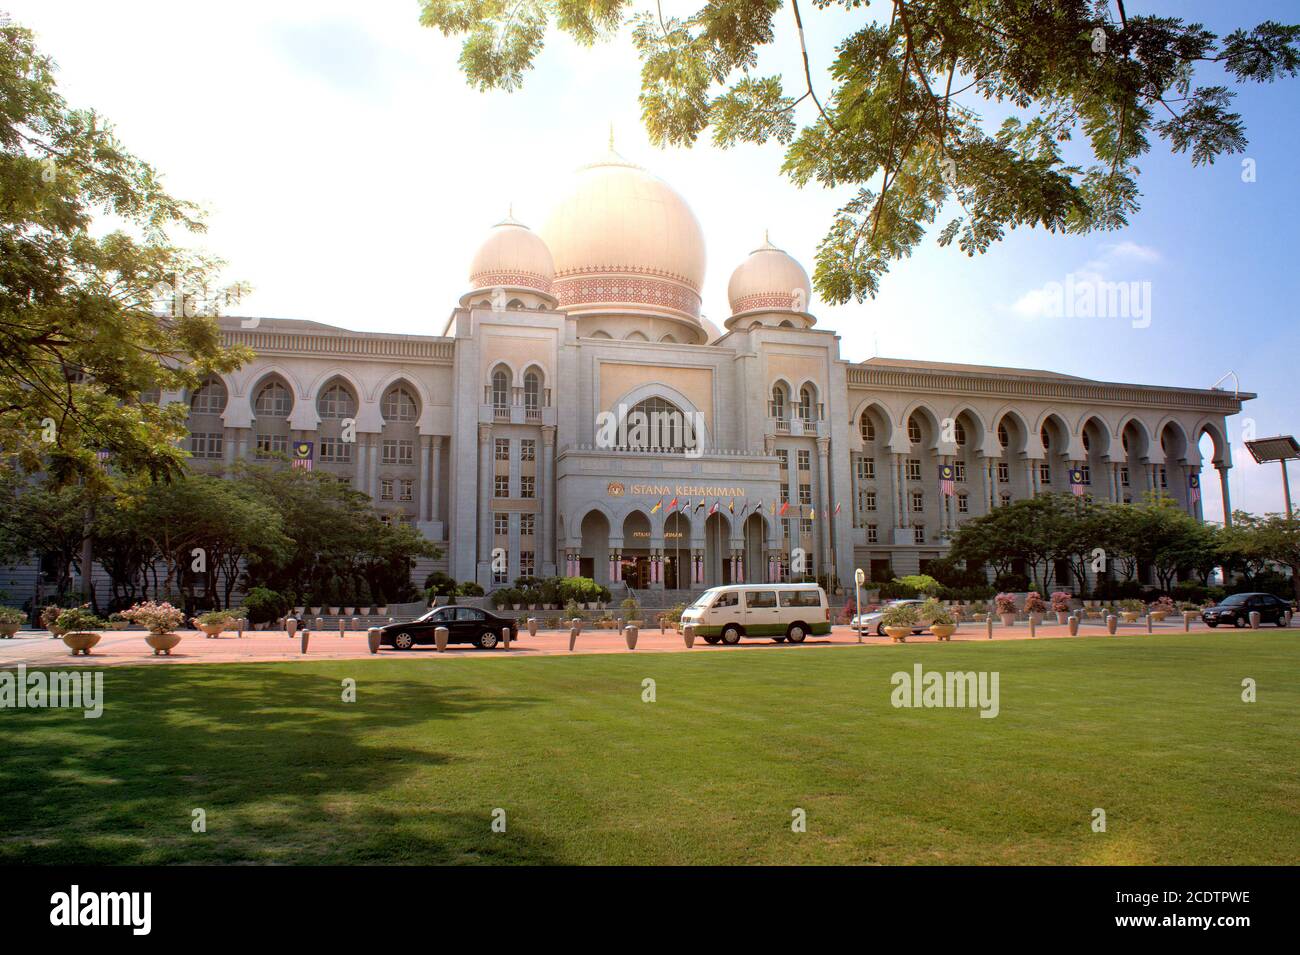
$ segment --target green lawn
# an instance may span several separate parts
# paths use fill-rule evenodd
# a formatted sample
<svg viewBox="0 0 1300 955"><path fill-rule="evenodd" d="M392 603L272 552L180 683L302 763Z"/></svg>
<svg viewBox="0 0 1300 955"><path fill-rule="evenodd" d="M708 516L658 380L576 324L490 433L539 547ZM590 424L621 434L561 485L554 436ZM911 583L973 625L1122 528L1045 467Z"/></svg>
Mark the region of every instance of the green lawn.
<svg viewBox="0 0 1300 955"><path fill-rule="evenodd" d="M334 863L1227 863L1296 864L1300 852L1300 631L974 643L506 659L403 659L287 664L158 666L107 670L105 714L97 721L61 710L0 710L0 862L162 863L193 862ZM894 709L890 674L919 662L927 669L999 671L1001 715L982 720L975 709ZM341 702L341 680L357 680L358 702ZM194 808L207 810L207 833L190 831ZM1240 700L1245 677L1258 681L1258 702ZM1090 830L1094 806L1107 812L1107 833ZM642 703L642 679L657 682L657 703ZM795 807L807 812L807 832L790 831ZM495 807L506 810L507 832L490 831Z"/></svg>

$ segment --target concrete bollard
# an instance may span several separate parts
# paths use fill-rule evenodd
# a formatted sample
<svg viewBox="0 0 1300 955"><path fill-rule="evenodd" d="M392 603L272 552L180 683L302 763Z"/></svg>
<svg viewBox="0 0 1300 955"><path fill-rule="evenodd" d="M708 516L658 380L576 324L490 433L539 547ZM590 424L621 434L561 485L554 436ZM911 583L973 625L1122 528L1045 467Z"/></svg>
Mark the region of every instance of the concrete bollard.
<svg viewBox="0 0 1300 955"><path fill-rule="evenodd" d="M445 651L448 643L449 631L447 627L437 627L435 630L435 644L437 652L441 652Z"/></svg>
<svg viewBox="0 0 1300 955"><path fill-rule="evenodd" d="M1109 635L1115 635L1117 631L1118 617L1114 613L1106 616L1106 624Z"/></svg>
<svg viewBox="0 0 1300 955"><path fill-rule="evenodd" d="M353 616L351 619L351 629L358 632L361 628L361 622L359 616Z"/></svg>
<svg viewBox="0 0 1300 955"><path fill-rule="evenodd" d="M658 614L658 625L660 630L661 636L665 633L665 614Z"/></svg>
<svg viewBox="0 0 1300 955"><path fill-rule="evenodd" d="M568 648L570 652L574 651L579 631L577 624L576 617L575 619L570 627Z"/></svg>
<svg viewBox="0 0 1300 955"><path fill-rule="evenodd" d="M1029 629L1029 637L1032 639L1036 637L1036 618L1034 614L1030 614L1028 619Z"/></svg>
<svg viewBox="0 0 1300 955"><path fill-rule="evenodd" d="M510 647L510 627L503 627L501 632L504 651L509 651Z"/></svg>
<svg viewBox="0 0 1300 955"><path fill-rule="evenodd" d="M367 630L367 641L370 654L375 655L378 653L380 645L381 635L380 629L376 627L372 627Z"/></svg>
<svg viewBox="0 0 1300 955"><path fill-rule="evenodd" d="M319 630L323 630L323 617L317 616L315 620L315 629Z"/></svg>
<svg viewBox="0 0 1300 955"><path fill-rule="evenodd" d="M635 650L638 638L638 628L630 624L623 628L623 632L626 644L629 651Z"/></svg>
<svg viewBox="0 0 1300 955"><path fill-rule="evenodd" d="M696 624L686 624L682 629L684 642L688 649L693 648L696 637Z"/></svg>
<svg viewBox="0 0 1300 955"><path fill-rule="evenodd" d="M1151 614L1147 612L1146 619L1146 629L1148 634L1153 633L1153 622Z"/></svg>
<svg viewBox="0 0 1300 955"><path fill-rule="evenodd" d="M993 615L989 614L986 619L986 635L987 639L993 639Z"/></svg>
<svg viewBox="0 0 1300 955"><path fill-rule="evenodd" d="M306 654L308 651L308 647L310 635L310 630L305 629L301 632L300 639L300 650L301 654Z"/></svg>
<svg viewBox="0 0 1300 955"><path fill-rule="evenodd" d="M339 624L339 636L341 640L344 636L346 628L346 621L340 617Z"/></svg>
<svg viewBox="0 0 1300 955"><path fill-rule="evenodd" d="M240 618L236 621L237 627L237 637L242 639L242 635L246 625L244 618Z"/></svg>
<svg viewBox="0 0 1300 955"><path fill-rule="evenodd" d="M1250 611L1249 618L1250 628L1255 630L1260 629L1261 623L1261 614L1257 611Z"/></svg>
<svg viewBox="0 0 1300 955"><path fill-rule="evenodd" d="M534 616L527 619L527 627L530 637L535 637L538 629L538 621Z"/></svg>
<svg viewBox="0 0 1300 955"><path fill-rule="evenodd" d="M1191 620L1195 618L1197 614L1193 611L1184 611L1182 615L1184 623L1184 628L1185 632L1190 632L1190 626Z"/></svg>
<svg viewBox="0 0 1300 955"><path fill-rule="evenodd" d="M571 620L571 628L577 630L580 634L583 623L581 618L576 617Z"/></svg>
<svg viewBox="0 0 1300 955"><path fill-rule="evenodd" d="M1067 623L1070 636L1077 636L1078 634L1080 623L1080 618L1076 615L1070 615L1067 619Z"/></svg>
<svg viewBox="0 0 1300 955"><path fill-rule="evenodd" d="M285 619L285 629L289 637L292 638L297 631L298 626L298 622L296 618L290 617Z"/></svg>

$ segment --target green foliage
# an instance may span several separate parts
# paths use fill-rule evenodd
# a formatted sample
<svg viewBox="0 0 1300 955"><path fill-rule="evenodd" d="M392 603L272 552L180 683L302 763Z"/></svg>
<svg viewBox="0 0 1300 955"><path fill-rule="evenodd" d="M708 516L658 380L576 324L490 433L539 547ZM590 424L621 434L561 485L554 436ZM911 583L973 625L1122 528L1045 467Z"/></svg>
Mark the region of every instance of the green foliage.
<svg viewBox="0 0 1300 955"><path fill-rule="evenodd" d="M466 581L459 585L456 592L458 596L471 597L480 597L484 595L484 587L473 581Z"/></svg>
<svg viewBox="0 0 1300 955"><path fill-rule="evenodd" d="M903 604L890 604L882 610L881 623L885 628L896 627L911 627L917 625L920 619L918 606L914 604Z"/></svg>
<svg viewBox="0 0 1300 955"><path fill-rule="evenodd" d="M895 579L895 583L908 588L919 594L936 595L940 589L940 583L934 578L925 574L907 575Z"/></svg>
<svg viewBox="0 0 1300 955"><path fill-rule="evenodd" d="M273 621L284 615L288 609L288 602L279 593L264 587L255 587L244 596L243 607L244 614L251 623L265 623Z"/></svg>
<svg viewBox="0 0 1300 955"><path fill-rule="evenodd" d="M77 607L64 610L58 616L55 622L56 627L63 633L92 631L103 629L106 625L102 619L89 610Z"/></svg>
<svg viewBox="0 0 1300 955"><path fill-rule="evenodd" d="M434 571L427 576L424 582L425 589L437 595L450 595L456 593L456 581L442 571Z"/></svg>
<svg viewBox="0 0 1300 955"><path fill-rule="evenodd" d="M16 608L5 606L0 606L0 625L12 625L16 624L20 625L25 624L28 618L26 614Z"/></svg>
<svg viewBox="0 0 1300 955"><path fill-rule="evenodd" d="M199 615L194 618L196 624L207 626L212 626L221 625L227 627L233 626L237 619L235 614L231 611L227 610L211 611Z"/></svg>
<svg viewBox="0 0 1300 955"><path fill-rule="evenodd" d="M940 601L932 597L926 600L917 611L919 619L928 626L936 625L951 625L955 622L951 613Z"/></svg>
<svg viewBox="0 0 1300 955"><path fill-rule="evenodd" d="M666 18L659 7L630 13L632 37L642 63L640 103L644 123L654 144L691 145L710 126L719 146L776 141L787 146L783 171L799 186L813 182L848 193L818 251L814 281L822 298L833 305L874 296L892 263L909 255L946 208L956 210L937 232L937 242L971 255L984 252L1010 229L1027 226L1074 234L1122 228L1139 209L1138 162L1155 137L1199 166L1246 148L1244 121L1231 107L1235 93L1225 85L1195 86L1197 67L1215 62L1234 84L1269 82L1300 73L1300 28L1269 21L1219 37L1198 23L1150 15L1127 16L1122 5L1076 0L1035 3L894 1L882 18L852 16L853 31L839 41L827 84L806 59L795 76L758 75L759 55L776 42L779 0L702 0L690 15ZM422 0L422 24L464 39L459 64L478 89L517 89L540 51L550 22L587 44L614 31L632 0L526 0L510 5L481 0ZM782 29L802 35L799 7L794 1ZM981 104L1007 115L996 129L986 126ZM1082 162L1066 161L1063 144L1078 139ZM859 7L858 0L819 1L815 6Z"/></svg>
<svg viewBox="0 0 1300 955"><path fill-rule="evenodd" d="M223 347L215 316L231 290L214 289L220 261L173 246L165 234L168 226L195 233L203 230L197 207L168 194L157 171L122 147L109 123L92 111L70 108L56 88L53 62L37 50L31 30L11 25L0 39L0 197L0 355L5 356L0 392L0 467L45 468L62 483L78 478L94 486L105 481L95 453L106 449L116 471L165 478L181 474L187 455L181 446L187 409L182 403L162 407L144 394L157 389L183 390L197 387L210 373L231 371L252 356L248 349ZM121 229L104 234L95 228L99 215L113 216Z"/></svg>

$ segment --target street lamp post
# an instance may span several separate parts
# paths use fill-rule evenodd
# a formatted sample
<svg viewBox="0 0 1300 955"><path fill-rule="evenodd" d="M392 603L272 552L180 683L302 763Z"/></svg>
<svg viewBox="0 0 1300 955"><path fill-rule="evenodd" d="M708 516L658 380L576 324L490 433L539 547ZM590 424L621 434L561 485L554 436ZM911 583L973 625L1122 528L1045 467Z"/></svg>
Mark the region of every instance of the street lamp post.
<svg viewBox="0 0 1300 955"><path fill-rule="evenodd" d="M1277 460L1281 466L1286 516L1289 521L1292 517L1292 509L1287 462L1291 460L1300 460L1300 444L1294 436L1284 435L1244 442L1247 448L1257 463L1265 463Z"/></svg>
<svg viewBox="0 0 1300 955"><path fill-rule="evenodd" d="M865 574L861 568L857 568L854 575L855 583L855 597L856 613L855 620L858 642L862 644L861 607L861 588L865 580Z"/></svg>

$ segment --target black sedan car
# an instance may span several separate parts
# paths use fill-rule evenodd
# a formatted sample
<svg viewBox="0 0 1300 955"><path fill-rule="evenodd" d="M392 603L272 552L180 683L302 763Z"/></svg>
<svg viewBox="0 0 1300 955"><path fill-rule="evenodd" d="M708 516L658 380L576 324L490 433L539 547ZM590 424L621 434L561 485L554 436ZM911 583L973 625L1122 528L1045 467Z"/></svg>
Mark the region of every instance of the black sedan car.
<svg viewBox="0 0 1300 955"><path fill-rule="evenodd" d="M448 605L432 609L414 621L390 624L381 628L381 646L390 646L400 650L408 650L417 645L434 645L436 627L448 628L448 643L471 643L483 649L494 649L501 640L503 629L509 628L512 642L518 635L517 622L475 607Z"/></svg>
<svg viewBox="0 0 1300 955"><path fill-rule="evenodd" d="M1259 612L1261 624L1273 623L1279 627L1287 626L1291 612L1290 603L1273 595L1265 593L1238 593L1230 596L1217 605L1206 608L1202 613L1203 620L1211 628L1217 627L1220 623L1233 625L1239 628L1249 626L1251 612Z"/></svg>

